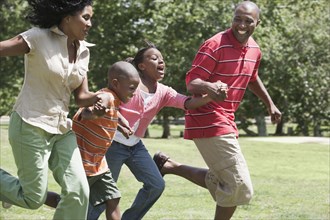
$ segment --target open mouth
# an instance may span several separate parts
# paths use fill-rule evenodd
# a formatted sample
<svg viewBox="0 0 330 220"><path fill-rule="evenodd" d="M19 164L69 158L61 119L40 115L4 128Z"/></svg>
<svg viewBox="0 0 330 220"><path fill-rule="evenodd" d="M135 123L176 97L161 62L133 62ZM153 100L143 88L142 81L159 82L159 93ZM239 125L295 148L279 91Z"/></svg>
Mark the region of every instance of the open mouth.
<svg viewBox="0 0 330 220"><path fill-rule="evenodd" d="M158 71L163 73L165 68L163 65L161 65L157 67L157 69Z"/></svg>
<svg viewBox="0 0 330 220"><path fill-rule="evenodd" d="M248 32L246 31L239 30L238 33L242 35L246 34Z"/></svg>

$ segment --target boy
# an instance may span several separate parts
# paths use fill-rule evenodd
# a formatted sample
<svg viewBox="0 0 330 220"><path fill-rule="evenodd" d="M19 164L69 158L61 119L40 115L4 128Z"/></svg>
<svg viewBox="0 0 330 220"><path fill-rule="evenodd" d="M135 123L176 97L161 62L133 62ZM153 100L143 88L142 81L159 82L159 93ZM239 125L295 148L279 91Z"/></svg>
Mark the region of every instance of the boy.
<svg viewBox="0 0 330 220"><path fill-rule="evenodd" d="M119 191L109 169L105 158L105 154L113 139L117 127L119 114L118 109L120 102L126 103L132 98L137 87L140 81L139 75L136 69L132 64L120 60L111 66L108 73L108 88L103 88L98 92L108 93L108 103L102 103L106 108L105 110L96 105L93 107L80 108L73 118L73 128L77 137L77 141L90 188L90 204L94 206L102 203L106 203L106 215L107 219L120 219L119 201L121 196ZM125 127L131 128L122 121Z"/></svg>

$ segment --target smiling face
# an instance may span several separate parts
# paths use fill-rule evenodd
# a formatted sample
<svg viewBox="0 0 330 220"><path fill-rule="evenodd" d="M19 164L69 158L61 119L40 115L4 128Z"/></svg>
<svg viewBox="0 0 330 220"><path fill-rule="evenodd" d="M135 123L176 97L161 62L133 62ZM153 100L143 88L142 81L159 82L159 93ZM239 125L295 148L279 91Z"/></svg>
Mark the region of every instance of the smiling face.
<svg viewBox="0 0 330 220"><path fill-rule="evenodd" d="M93 15L93 10L92 6L88 5L83 10L79 11L74 15L70 15L65 18L64 19L64 23L68 26L63 30L67 30L63 32L71 39L76 40L84 40L85 38L88 34L88 32L92 25L91 20L91 19Z"/></svg>
<svg viewBox="0 0 330 220"><path fill-rule="evenodd" d="M155 81L159 81L163 79L165 74L165 63L162 55L160 51L155 48L151 48L147 50L146 50L144 54L143 62L139 64L138 65L139 70L143 73L144 76Z"/></svg>
<svg viewBox="0 0 330 220"><path fill-rule="evenodd" d="M250 2L244 2L242 3L236 7L233 20L232 23L232 30L235 37L241 44L246 44L249 38L253 33L256 27L259 23L260 22L259 17L259 9L254 3Z"/></svg>
<svg viewBox="0 0 330 220"><path fill-rule="evenodd" d="M127 103L134 95L134 93L138 86L140 81L139 73L133 65L127 62L122 61L118 61L110 67L108 74L108 88L114 91L122 102Z"/></svg>
<svg viewBox="0 0 330 220"><path fill-rule="evenodd" d="M124 103L126 103L134 96L134 92L135 92L139 84L140 80L138 73L130 75L124 78L118 78L118 84L116 88L116 94L117 94L119 99Z"/></svg>

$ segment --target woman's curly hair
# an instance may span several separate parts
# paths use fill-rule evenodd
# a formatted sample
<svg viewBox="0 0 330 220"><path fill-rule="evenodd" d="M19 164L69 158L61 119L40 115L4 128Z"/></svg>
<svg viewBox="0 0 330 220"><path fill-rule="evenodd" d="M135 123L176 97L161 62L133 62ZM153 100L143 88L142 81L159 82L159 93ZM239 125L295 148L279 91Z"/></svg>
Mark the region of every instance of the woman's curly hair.
<svg viewBox="0 0 330 220"><path fill-rule="evenodd" d="M92 0L72 0L68 1L62 0L28 0L29 6L28 13L26 19L32 24L40 27L41 28L49 28L55 25L59 25L63 18L69 15L74 15L78 12L82 10L87 6L92 4Z"/></svg>

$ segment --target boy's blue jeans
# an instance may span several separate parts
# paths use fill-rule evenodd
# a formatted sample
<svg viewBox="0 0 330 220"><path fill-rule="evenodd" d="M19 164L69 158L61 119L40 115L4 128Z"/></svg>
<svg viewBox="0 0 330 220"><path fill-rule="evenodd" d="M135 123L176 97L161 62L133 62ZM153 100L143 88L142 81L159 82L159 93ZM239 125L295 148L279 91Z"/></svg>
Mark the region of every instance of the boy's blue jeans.
<svg viewBox="0 0 330 220"><path fill-rule="evenodd" d="M139 191L132 205L122 214L122 220L137 220L142 218L157 200L161 195L165 187L165 183L157 167L142 141L133 146L127 146L114 141L106 154L107 162L114 179L117 182L120 171L123 164L126 164L137 180L143 183L143 187ZM105 205L103 204L95 207L89 206L88 219L98 219L99 215L105 210ZM120 191L122 189L118 186Z"/></svg>

